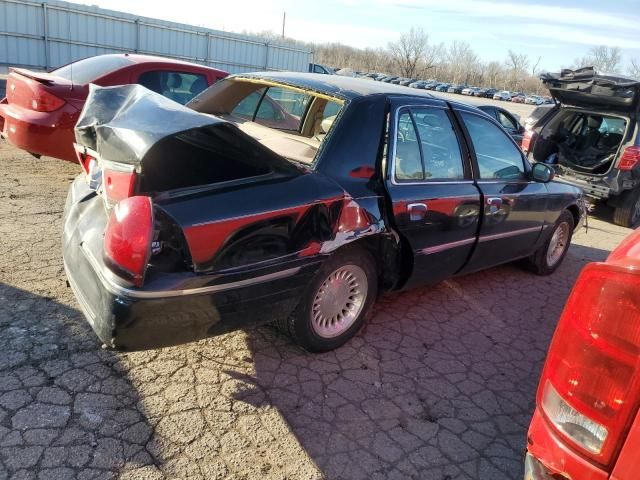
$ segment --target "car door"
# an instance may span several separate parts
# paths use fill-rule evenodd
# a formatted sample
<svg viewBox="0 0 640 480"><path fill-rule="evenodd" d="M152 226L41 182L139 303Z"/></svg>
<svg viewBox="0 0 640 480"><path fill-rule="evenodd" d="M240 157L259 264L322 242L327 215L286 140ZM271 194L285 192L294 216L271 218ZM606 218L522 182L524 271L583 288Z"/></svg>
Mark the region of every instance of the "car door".
<svg viewBox="0 0 640 480"><path fill-rule="evenodd" d="M393 222L405 245L412 251L410 276L405 286L409 288L426 283L436 282L451 276L460 270L468 259L475 244L480 214L480 192L472 180L469 153L461 139L461 133L447 104L441 100L424 100L407 106L405 101L392 102L389 157L386 184L392 207Z"/></svg>
<svg viewBox="0 0 640 480"><path fill-rule="evenodd" d="M482 215L478 243L468 264L464 269L465 272L473 271L514 260L531 254L543 227L547 203L547 189L545 184L533 181L530 176L530 168L521 151L507 133L494 121L481 114L470 110L461 110L456 111L463 125L471 149L476 183L482 194Z"/></svg>

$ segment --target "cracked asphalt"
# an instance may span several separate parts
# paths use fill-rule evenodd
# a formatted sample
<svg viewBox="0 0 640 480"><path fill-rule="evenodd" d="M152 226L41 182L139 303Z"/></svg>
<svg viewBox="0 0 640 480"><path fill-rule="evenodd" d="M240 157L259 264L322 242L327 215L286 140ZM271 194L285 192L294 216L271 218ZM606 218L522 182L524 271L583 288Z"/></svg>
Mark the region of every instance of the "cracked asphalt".
<svg viewBox="0 0 640 480"><path fill-rule="evenodd" d="M369 323L356 338L335 352L315 356L302 351L270 326L240 331L188 345L140 353L116 353L102 350L66 284L61 259L61 217L67 186L79 170L79 166L48 158L37 160L0 141L0 437L0 480L9 479L322 479L522 479L522 459L538 376L553 329L575 278L585 262L602 259L629 231L607 223L611 212L603 212L604 219L591 219L589 233L579 232L562 267L552 277L537 277L509 265L381 299Z"/></svg>

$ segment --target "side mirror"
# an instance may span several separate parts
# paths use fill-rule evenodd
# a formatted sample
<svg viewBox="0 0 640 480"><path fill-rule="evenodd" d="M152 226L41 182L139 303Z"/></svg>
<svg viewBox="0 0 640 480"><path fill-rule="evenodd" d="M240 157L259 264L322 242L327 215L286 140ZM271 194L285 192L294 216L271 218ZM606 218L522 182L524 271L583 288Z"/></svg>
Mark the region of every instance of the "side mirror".
<svg viewBox="0 0 640 480"><path fill-rule="evenodd" d="M517 132L519 134L524 134L525 132L525 127L523 125L519 124L518 123Z"/></svg>
<svg viewBox="0 0 640 480"><path fill-rule="evenodd" d="M532 169L532 176L534 180L539 182L546 183L550 182L554 178L555 174L555 170L549 166L543 163L534 163Z"/></svg>

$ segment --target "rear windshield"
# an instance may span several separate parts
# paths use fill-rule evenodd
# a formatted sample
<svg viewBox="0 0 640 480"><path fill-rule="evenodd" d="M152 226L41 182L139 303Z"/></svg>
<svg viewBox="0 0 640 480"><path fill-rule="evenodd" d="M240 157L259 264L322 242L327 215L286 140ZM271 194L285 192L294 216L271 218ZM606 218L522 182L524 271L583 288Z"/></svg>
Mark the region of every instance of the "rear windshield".
<svg viewBox="0 0 640 480"><path fill-rule="evenodd" d="M87 84L109 73L132 64L133 62L128 58L124 56L116 56L106 55L100 56L92 57L77 61L57 69L51 72L53 74L71 81L77 84Z"/></svg>

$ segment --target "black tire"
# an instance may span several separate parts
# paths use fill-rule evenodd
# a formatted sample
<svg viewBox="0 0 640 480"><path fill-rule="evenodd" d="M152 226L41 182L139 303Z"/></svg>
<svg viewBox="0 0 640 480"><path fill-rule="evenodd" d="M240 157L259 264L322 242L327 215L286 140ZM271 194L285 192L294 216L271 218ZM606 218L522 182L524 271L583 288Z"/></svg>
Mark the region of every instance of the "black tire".
<svg viewBox="0 0 640 480"><path fill-rule="evenodd" d="M347 247L336 252L324 262L306 289L296 309L290 317L277 322L276 326L284 333L289 335L293 341L308 351L316 353L329 351L337 348L345 343L358 332L371 312L377 296L378 288L378 277L374 261L369 253L359 247ZM363 272L367 282L365 297L361 303L357 314L349 327L337 335L330 338L317 334L318 324L313 315L314 305L320 292L320 288L330 280L331 276L343 269L351 269L351 266L359 267L358 272Z"/></svg>
<svg viewBox="0 0 640 480"><path fill-rule="evenodd" d="M640 223L640 188L636 188L636 189L623 192L620 199L620 206L616 207L614 211L613 222L617 225L629 228L633 228Z"/></svg>
<svg viewBox="0 0 640 480"><path fill-rule="evenodd" d="M556 222L548 239L535 253L525 260L524 264L527 269L539 275L551 275L562 263L570 245L575 224L574 218L570 211L565 210L561 214ZM554 259L551 263L548 254L551 245L555 235L561 228L566 230L567 236L564 241L563 248L559 256Z"/></svg>

